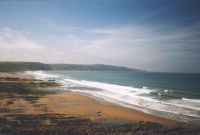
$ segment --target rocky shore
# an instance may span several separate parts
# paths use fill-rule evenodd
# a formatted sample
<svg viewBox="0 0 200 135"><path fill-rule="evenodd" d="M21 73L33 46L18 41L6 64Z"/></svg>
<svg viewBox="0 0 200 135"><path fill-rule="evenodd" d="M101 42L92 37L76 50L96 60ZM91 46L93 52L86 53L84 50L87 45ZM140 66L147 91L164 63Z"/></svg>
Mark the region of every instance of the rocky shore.
<svg viewBox="0 0 200 135"><path fill-rule="evenodd" d="M160 125L155 123L145 122L132 123L120 125L107 125L105 126L100 123L96 122L96 123L93 122L88 119L84 119L73 117L66 117L63 115L52 114L54 115L46 114L42 115L9 115L5 117L10 118L12 119L0 118L0 130L1 134L6 134L13 135L17 134L22 135L63 135L65 134L70 135L148 135L196 135L198 134L197 130L193 130L186 128L180 127L172 128L165 126Z"/></svg>

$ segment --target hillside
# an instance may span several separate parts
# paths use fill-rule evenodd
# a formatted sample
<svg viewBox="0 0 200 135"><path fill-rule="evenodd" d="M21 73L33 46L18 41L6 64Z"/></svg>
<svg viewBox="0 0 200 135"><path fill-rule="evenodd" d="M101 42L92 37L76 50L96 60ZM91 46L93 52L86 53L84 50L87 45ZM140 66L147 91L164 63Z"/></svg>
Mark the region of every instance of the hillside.
<svg viewBox="0 0 200 135"><path fill-rule="evenodd" d="M34 70L51 70L51 67L47 64L40 63L36 62L0 62L0 71L19 71Z"/></svg>
<svg viewBox="0 0 200 135"><path fill-rule="evenodd" d="M138 70L125 67L114 66L110 65L97 64L93 65L88 65L72 64L51 64L52 69L55 70L70 70L85 71L140 71Z"/></svg>
<svg viewBox="0 0 200 135"><path fill-rule="evenodd" d="M72 64L46 64L35 62L0 62L0 71L18 71L35 70L68 70L85 71L140 71L142 70L131 69L131 68L115 66L99 64L92 65L88 65Z"/></svg>

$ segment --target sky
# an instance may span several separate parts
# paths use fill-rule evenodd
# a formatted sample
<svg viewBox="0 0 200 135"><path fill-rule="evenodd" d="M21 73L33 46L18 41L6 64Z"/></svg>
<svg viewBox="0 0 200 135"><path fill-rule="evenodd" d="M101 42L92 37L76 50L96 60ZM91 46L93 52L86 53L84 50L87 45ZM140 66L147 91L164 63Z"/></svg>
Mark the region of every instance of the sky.
<svg viewBox="0 0 200 135"><path fill-rule="evenodd" d="M0 61L25 61L49 63L93 64L105 64L123 66L150 71L167 72L179 72L200 73L200 0L65 0L18 0L0 0Z"/></svg>

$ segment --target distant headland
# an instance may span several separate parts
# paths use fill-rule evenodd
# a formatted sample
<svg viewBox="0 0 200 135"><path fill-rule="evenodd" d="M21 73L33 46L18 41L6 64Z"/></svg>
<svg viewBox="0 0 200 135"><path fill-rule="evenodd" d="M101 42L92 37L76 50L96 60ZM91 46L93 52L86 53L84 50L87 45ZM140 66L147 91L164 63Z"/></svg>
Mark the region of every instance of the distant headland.
<svg viewBox="0 0 200 135"><path fill-rule="evenodd" d="M38 62L0 62L0 71L19 71L36 70L67 70L84 71L128 71L143 72L143 70L118 66L109 65L99 64L93 64L89 65L81 64L46 64Z"/></svg>

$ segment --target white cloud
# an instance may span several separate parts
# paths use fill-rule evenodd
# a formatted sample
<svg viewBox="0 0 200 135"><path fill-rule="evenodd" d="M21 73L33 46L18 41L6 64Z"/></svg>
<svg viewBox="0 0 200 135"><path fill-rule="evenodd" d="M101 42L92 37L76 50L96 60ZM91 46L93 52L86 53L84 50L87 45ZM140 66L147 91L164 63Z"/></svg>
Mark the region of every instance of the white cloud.
<svg viewBox="0 0 200 135"><path fill-rule="evenodd" d="M35 49L41 49L41 46L36 42L27 38L27 37L20 32L9 28L1 28L0 31L0 47L9 49L24 49L28 50Z"/></svg>
<svg viewBox="0 0 200 135"><path fill-rule="evenodd" d="M32 40L24 35L24 34L16 30L9 28L1 28L0 31L0 60L3 61L13 61L18 60L16 61L23 60L30 60L31 56L34 60L33 56L35 56L39 51L43 50L43 46L42 46L38 43L36 41Z"/></svg>
<svg viewBox="0 0 200 135"><path fill-rule="evenodd" d="M151 70L179 70L179 68L184 68L184 63L188 63L187 61L196 54L190 54L188 55L182 47L192 48L199 48L193 44L187 45L193 40L199 42L196 38L188 40L187 37L198 34L194 29L194 27L190 27L174 31L170 33L163 33L152 28L147 28L135 26L131 26L107 28L83 28L67 27L49 22L49 27L55 29L52 31L57 31L55 34L51 33L43 36L37 41L30 38L30 33L28 36L24 33L10 28L0 28L0 60L3 61L7 60L14 61L37 61L51 63L80 63L84 64L99 63L127 66ZM186 59L181 66L171 61L178 61L182 58ZM177 48L179 50L172 51Z"/></svg>

